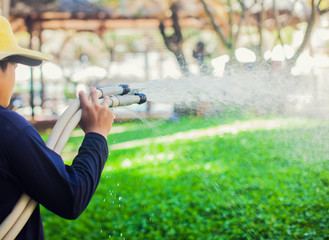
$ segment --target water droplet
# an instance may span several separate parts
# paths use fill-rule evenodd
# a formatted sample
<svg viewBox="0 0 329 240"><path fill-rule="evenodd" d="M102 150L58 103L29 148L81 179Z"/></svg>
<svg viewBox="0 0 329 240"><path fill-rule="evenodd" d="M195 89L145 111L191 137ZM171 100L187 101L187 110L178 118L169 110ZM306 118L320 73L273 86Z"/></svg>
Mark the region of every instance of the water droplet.
<svg viewBox="0 0 329 240"><path fill-rule="evenodd" d="M154 156L153 155L149 155L146 157L148 161L153 161L154 160Z"/></svg>
<svg viewBox="0 0 329 240"><path fill-rule="evenodd" d="M130 167L131 165L132 167L132 162L127 158L125 159L124 160L121 165L121 167L126 168Z"/></svg>
<svg viewBox="0 0 329 240"><path fill-rule="evenodd" d="M211 166L210 162L209 164L208 162L204 167L205 170L210 170Z"/></svg>
<svg viewBox="0 0 329 240"><path fill-rule="evenodd" d="M165 158L165 154L161 153L160 153L156 155L156 158L160 160L166 159Z"/></svg>

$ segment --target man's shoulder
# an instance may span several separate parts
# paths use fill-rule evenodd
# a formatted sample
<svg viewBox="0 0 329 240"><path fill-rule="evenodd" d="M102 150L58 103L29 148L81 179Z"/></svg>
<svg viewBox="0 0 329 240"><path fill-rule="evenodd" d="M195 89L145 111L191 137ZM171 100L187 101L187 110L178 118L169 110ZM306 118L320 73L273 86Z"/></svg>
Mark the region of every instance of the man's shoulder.
<svg viewBox="0 0 329 240"><path fill-rule="evenodd" d="M8 139L18 134L25 129L31 126L31 124L23 117L17 113L3 108L0 108L0 135L2 139Z"/></svg>
<svg viewBox="0 0 329 240"><path fill-rule="evenodd" d="M14 111L8 110L9 109L0 108L0 120L1 122L10 124L10 123L17 126L23 125L23 127L29 126L30 125L28 121L22 116Z"/></svg>

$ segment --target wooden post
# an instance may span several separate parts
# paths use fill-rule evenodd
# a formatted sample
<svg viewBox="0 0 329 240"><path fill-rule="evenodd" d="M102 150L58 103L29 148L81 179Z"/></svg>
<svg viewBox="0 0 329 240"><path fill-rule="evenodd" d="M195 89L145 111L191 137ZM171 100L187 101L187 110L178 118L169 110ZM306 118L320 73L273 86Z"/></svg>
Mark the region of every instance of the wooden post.
<svg viewBox="0 0 329 240"><path fill-rule="evenodd" d="M46 97L45 94L45 84L43 76L42 67L42 65L40 65L40 81L41 87L40 91L41 103L42 110L43 109ZM40 50L41 52L42 40L42 30L43 30L40 23L36 24L34 25L36 25L37 35L39 40L38 42L38 46L36 46L39 52Z"/></svg>
<svg viewBox="0 0 329 240"><path fill-rule="evenodd" d="M1 0L1 2L2 16L6 17L8 20L10 13L10 7L11 1L9 0Z"/></svg>
<svg viewBox="0 0 329 240"><path fill-rule="evenodd" d="M34 104L34 78L33 69L31 66L30 71L30 100L31 114L32 122L34 119L34 114L35 116L34 109L35 105ZM29 17L25 19L26 24L28 32L30 35L30 49L34 48L33 47L33 20Z"/></svg>

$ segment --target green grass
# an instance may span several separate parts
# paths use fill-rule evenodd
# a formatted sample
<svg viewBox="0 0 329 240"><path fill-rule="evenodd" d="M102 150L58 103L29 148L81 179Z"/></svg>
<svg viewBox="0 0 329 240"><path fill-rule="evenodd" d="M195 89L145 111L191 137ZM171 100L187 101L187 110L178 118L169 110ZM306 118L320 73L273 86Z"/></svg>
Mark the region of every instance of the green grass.
<svg viewBox="0 0 329 240"><path fill-rule="evenodd" d="M311 120L298 121L289 119L284 127L272 130L255 130L221 136L171 141L159 144L151 143L136 148L116 150L112 150L102 176L101 182L92 200L86 210L77 220L71 221L62 219L42 208L46 239L329 239L329 123ZM206 120L193 118L188 118L172 123L158 120L153 121L119 124L126 132L113 134L109 138L109 144L123 142L130 140L168 135L191 129L201 129L229 123L234 120L213 118ZM72 137L65 152L76 151L83 137Z"/></svg>

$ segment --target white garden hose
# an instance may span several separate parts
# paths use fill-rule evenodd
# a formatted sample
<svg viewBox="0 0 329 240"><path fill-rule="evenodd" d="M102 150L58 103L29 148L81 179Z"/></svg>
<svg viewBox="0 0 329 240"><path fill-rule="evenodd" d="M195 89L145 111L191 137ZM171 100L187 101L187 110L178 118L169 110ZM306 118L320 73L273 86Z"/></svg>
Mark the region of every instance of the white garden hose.
<svg viewBox="0 0 329 240"><path fill-rule="evenodd" d="M47 145L50 149L54 149L54 148L62 133L65 127L71 119L75 113L79 110L80 106L80 102L77 98L64 112L56 123L47 141ZM124 95L128 93L129 93L130 89L129 89L128 85L122 85L118 86L106 87L98 89L98 98L103 98L104 96L121 95L119 94Z"/></svg>
<svg viewBox="0 0 329 240"><path fill-rule="evenodd" d="M80 102L78 98L67 108L55 125L48 139L46 144L49 148L54 150L56 153L61 154L72 132L78 124L81 118ZM28 220L38 203L25 194L22 194L21 198L19 199L11 213L7 217L0 225L0 239L7 240L12 240L17 236ZM130 91L128 85L121 85L119 86L102 88L98 89L98 98L102 98L105 96L110 96L110 100L109 107L114 107L132 104L135 103L141 104L146 102L146 96L143 94L125 95ZM124 95L126 96L113 96L118 94Z"/></svg>

